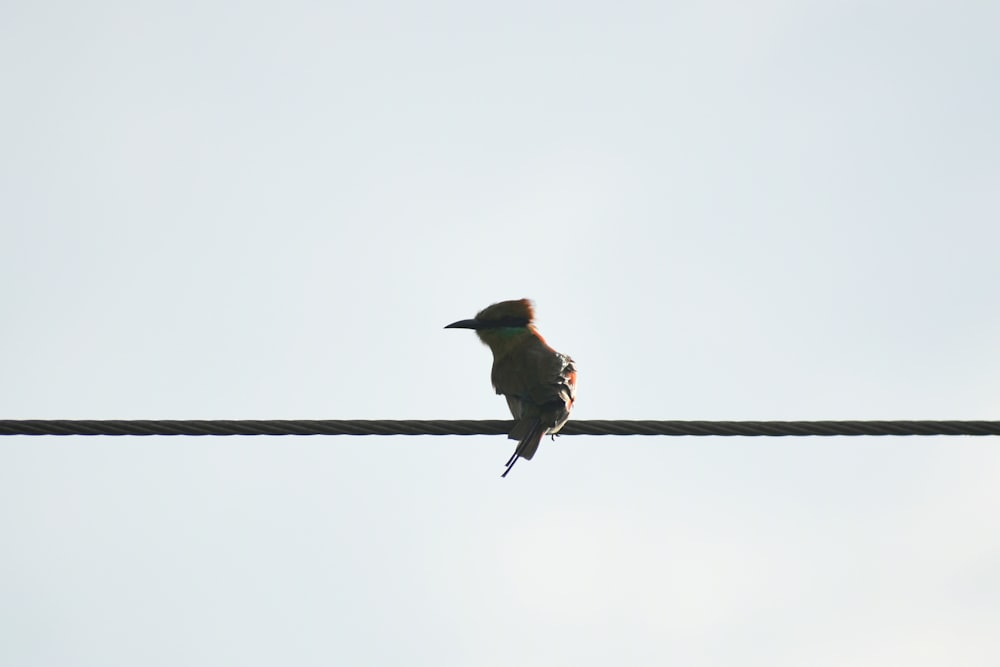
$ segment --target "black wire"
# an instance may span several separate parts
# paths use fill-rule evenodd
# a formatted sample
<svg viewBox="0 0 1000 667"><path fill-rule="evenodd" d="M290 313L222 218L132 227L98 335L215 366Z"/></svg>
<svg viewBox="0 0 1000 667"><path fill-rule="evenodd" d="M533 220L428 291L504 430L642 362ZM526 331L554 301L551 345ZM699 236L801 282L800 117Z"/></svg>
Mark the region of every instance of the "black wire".
<svg viewBox="0 0 1000 667"><path fill-rule="evenodd" d="M0 435L98 435L121 436L183 435L192 436L268 435L496 435L508 433L514 422L503 420L0 420ZM1000 421L679 421L647 420L581 420L568 422L559 434L566 435L734 436L859 436L1000 435Z"/></svg>

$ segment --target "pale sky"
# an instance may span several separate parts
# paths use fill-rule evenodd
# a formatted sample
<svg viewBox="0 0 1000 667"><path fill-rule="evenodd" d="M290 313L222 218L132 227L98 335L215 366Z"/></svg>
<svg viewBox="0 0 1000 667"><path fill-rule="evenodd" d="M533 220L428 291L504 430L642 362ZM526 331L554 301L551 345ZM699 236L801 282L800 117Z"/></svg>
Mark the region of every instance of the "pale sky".
<svg viewBox="0 0 1000 667"><path fill-rule="evenodd" d="M490 353L470 332L441 328L498 300L532 297L542 334L580 368L577 419L1000 419L1000 6L995 2L429 2L8 2L0 4L0 298L0 418L507 419L506 403L489 386ZM501 437L1 438L0 447L0 664L13 667L423 665L935 666L1000 665L1000 438L663 438L566 436L499 479L514 444Z"/></svg>

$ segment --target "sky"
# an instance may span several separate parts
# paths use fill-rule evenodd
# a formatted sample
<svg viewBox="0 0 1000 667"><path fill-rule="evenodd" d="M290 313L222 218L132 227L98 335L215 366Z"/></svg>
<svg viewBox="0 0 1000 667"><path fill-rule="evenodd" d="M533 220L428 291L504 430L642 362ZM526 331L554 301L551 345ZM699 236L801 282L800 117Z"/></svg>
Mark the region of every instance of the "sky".
<svg viewBox="0 0 1000 667"><path fill-rule="evenodd" d="M470 331L442 329L496 301L527 297L535 300L540 331L580 369L576 419L1000 419L1000 78L997 2L876 1L415 3L164 1L75 3L7 1L0 6L0 300L0 419L506 419L507 407L489 386L490 353ZM991 666L1000 661L1000 441L996 438L751 438L561 437L499 479L513 444L502 437L8 438L0 442L0 663L13 666L240 665L544 665Z"/></svg>

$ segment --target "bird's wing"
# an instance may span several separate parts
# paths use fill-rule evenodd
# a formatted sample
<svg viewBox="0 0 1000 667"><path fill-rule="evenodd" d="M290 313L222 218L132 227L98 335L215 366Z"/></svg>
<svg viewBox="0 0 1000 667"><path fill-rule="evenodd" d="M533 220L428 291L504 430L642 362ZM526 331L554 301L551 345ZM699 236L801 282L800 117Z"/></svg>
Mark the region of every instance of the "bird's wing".
<svg viewBox="0 0 1000 667"><path fill-rule="evenodd" d="M575 400L576 394L576 385L577 373L574 360L568 356L560 354L562 362L558 377L557 385L559 389L560 396L562 397L568 408L570 408Z"/></svg>
<svg viewBox="0 0 1000 667"><path fill-rule="evenodd" d="M534 403L541 405L560 401L568 410L575 398L576 372L575 364L569 356L550 350L549 354L538 356L538 383L531 387L530 398Z"/></svg>
<svg viewBox="0 0 1000 667"><path fill-rule="evenodd" d="M575 398L576 371L573 359L556 351L534 338L527 344L498 361L493 367L493 383L497 392L537 406L558 402L569 408Z"/></svg>
<svg viewBox="0 0 1000 667"><path fill-rule="evenodd" d="M516 422L508 437L519 441L515 454L508 463L508 469L520 457L531 459L536 451L543 434L558 432L568 419L575 399L576 371L574 362L570 357L555 352L548 358L554 362L542 367L544 380L540 387L522 396L507 394L506 399Z"/></svg>

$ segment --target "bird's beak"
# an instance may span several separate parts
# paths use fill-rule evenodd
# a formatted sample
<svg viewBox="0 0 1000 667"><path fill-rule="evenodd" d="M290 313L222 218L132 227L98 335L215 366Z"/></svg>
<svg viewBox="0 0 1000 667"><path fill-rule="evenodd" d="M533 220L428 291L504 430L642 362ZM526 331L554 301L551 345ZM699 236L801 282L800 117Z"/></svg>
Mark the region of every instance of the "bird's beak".
<svg viewBox="0 0 1000 667"><path fill-rule="evenodd" d="M480 329L482 326L481 322L475 319L468 319L454 322L444 327L445 328L453 328L476 329Z"/></svg>

